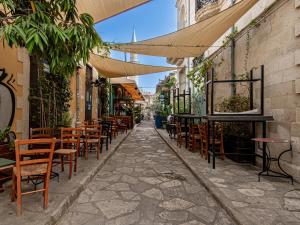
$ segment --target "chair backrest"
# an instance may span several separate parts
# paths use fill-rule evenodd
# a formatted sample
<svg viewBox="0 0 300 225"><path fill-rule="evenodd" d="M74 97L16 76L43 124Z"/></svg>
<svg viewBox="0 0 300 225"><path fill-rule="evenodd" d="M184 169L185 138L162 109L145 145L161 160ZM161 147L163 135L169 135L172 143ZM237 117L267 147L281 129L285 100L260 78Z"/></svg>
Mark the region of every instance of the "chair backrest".
<svg viewBox="0 0 300 225"><path fill-rule="evenodd" d="M208 126L206 122L205 124L201 124L197 127L199 127L200 138L204 140L207 140L208 138ZM215 124L215 129L214 127L215 131L215 139L219 139L222 140L223 138L223 128L221 124ZM210 132L212 131L211 129Z"/></svg>
<svg viewBox="0 0 300 225"><path fill-rule="evenodd" d="M62 128L61 131L61 148L70 148L75 149L78 151L79 151L80 145L80 139L82 131L82 129L78 128Z"/></svg>
<svg viewBox="0 0 300 225"><path fill-rule="evenodd" d="M176 131L179 136L182 132L181 130L181 126L180 122L177 122L176 125Z"/></svg>
<svg viewBox="0 0 300 225"><path fill-rule="evenodd" d="M98 125L85 125L84 128L84 135L86 140L89 139L98 139L98 138L100 139L102 132L102 126Z"/></svg>
<svg viewBox="0 0 300 225"><path fill-rule="evenodd" d="M30 139L49 139L54 137L55 136L55 132L54 128L30 128Z"/></svg>
<svg viewBox="0 0 300 225"><path fill-rule="evenodd" d="M16 140L15 143L16 162L17 176L21 176L21 168L24 167L28 167L33 165L42 164L47 165L47 169L46 172L49 176L52 166L52 163L53 155L56 139L54 138L52 139L36 139L20 140ZM45 148L41 149L37 148L31 149L29 151L29 146L33 146L31 145L42 145L49 146L49 148ZM40 174L39 172L37 175ZM31 172L34 173L34 171Z"/></svg>

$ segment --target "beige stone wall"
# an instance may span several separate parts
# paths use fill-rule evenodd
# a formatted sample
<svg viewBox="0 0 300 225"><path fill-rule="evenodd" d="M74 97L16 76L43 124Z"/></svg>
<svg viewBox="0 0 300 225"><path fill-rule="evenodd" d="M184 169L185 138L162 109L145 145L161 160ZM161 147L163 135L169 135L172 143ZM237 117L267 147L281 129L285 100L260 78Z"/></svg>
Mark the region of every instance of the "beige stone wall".
<svg viewBox="0 0 300 225"><path fill-rule="evenodd" d="M4 68L9 76L6 80L12 75L15 82L12 83L16 100L15 113L14 122L13 120L12 130L17 133L17 138L28 138L29 130L29 104L28 100L29 92L30 68L29 57L25 49L18 48L11 48L5 45L4 47L1 43L0 48L0 68Z"/></svg>
<svg viewBox="0 0 300 225"><path fill-rule="evenodd" d="M245 73L245 62L247 62L247 70L258 67L261 65L265 65L265 94L264 98L265 106L265 115L274 115L275 121L268 124L268 136L293 140L293 154L290 154L284 158L283 165L300 181L300 16L300 4L298 0L278 0L270 9L267 17L249 33L250 38L249 47L248 60L245 60L246 55L247 37L246 31L236 39L235 60L235 74L241 74ZM230 55L230 47L217 56L216 65L223 57L224 61L220 66L216 66L217 75L217 79L230 78L230 66L231 62ZM287 145L269 145L273 154L278 155L284 148L288 148ZM228 95L229 89L225 87L219 87L216 99ZM259 87L255 87L255 96L259 99ZM259 74L259 69L255 69L255 74ZM248 15L257 15L253 12Z"/></svg>
<svg viewBox="0 0 300 225"><path fill-rule="evenodd" d="M85 85L86 79L86 68L84 65L80 70L80 88L79 92L80 98L80 122L84 122L85 118L85 99L86 83ZM72 125L75 126L76 122L76 74L74 74L71 78L71 82L72 98L70 104L70 114L72 117ZM92 112L92 116L95 120L98 116L98 107L97 109L98 101L98 88L94 87L93 88L93 99ZM97 70L93 67L93 81L97 80L98 74Z"/></svg>

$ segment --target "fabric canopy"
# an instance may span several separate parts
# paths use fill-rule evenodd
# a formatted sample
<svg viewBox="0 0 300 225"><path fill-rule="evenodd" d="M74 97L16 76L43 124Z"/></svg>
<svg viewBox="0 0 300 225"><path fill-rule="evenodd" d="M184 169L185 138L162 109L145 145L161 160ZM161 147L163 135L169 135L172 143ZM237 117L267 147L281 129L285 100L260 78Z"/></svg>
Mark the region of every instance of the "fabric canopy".
<svg viewBox="0 0 300 225"><path fill-rule="evenodd" d="M121 61L119 60L109 58L94 54L91 54L90 61L90 62L101 74L102 75L108 78L124 77L129 76L135 76L163 72L175 70L177 69L174 67L169 67L155 66L139 64Z"/></svg>
<svg viewBox="0 0 300 225"><path fill-rule="evenodd" d="M121 84L127 91L131 96L133 100L138 101L143 101L144 99L143 95L141 93L138 88L136 83L135 82L133 83L121 83Z"/></svg>
<svg viewBox="0 0 300 225"><path fill-rule="evenodd" d="M106 19L133 8L148 2L151 0L77 0L77 6L79 13L87 13L91 15L94 19L94 22L97 23Z"/></svg>
<svg viewBox="0 0 300 225"><path fill-rule="evenodd" d="M215 42L231 27L259 0L241 0L241 1L221 12L206 19L204 19L195 24L170 34L138 42L132 43L114 45L111 47L115 50L146 55L170 57L171 58L196 57L203 53Z"/></svg>

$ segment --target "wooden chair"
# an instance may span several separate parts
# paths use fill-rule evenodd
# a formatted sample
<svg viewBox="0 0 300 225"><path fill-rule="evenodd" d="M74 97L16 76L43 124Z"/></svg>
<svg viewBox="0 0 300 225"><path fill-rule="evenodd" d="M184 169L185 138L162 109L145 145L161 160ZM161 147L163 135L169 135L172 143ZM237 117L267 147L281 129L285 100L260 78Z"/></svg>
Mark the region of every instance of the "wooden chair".
<svg viewBox="0 0 300 225"><path fill-rule="evenodd" d="M55 130L52 128L30 128L30 137L28 138L33 139L38 139L53 138L55 135Z"/></svg>
<svg viewBox="0 0 300 225"><path fill-rule="evenodd" d="M200 137L198 125L190 125L189 130L189 150L191 151L195 151L196 147L199 142L200 145Z"/></svg>
<svg viewBox="0 0 300 225"><path fill-rule="evenodd" d="M79 153L80 147L80 143L81 129L77 128L62 128L61 131L61 144L60 149L56 150L55 153L56 154L60 157L60 162L62 171L64 171L64 164L69 164L69 178L70 180L72 176L73 166L73 161L74 163L74 172L78 171L77 170L77 161Z"/></svg>
<svg viewBox="0 0 300 225"><path fill-rule="evenodd" d="M16 161L16 165L13 169L12 191L11 196L12 201L16 201L14 200L17 199L17 216L21 215L22 211L22 196L39 192L43 192L44 198L44 209L48 208L48 196L50 176L51 169L55 143L57 141L54 139L31 139L27 140L15 140ZM33 191L26 192L22 192L21 185L22 177L27 177L29 176L42 176L44 179L44 184L42 189L37 189ZM46 149L33 149L29 150L28 146L35 144L39 145L43 144L46 146L50 147ZM38 155L44 157L34 158L36 157L31 158L31 156L35 156ZM26 150L22 150L25 145Z"/></svg>
<svg viewBox="0 0 300 225"><path fill-rule="evenodd" d="M198 126L199 128L200 137L201 143L201 150L200 152L202 157L204 156L207 161L209 146L210 145L213 143L213 139L211 137L209 142L208 140L208 128L207 124L202 124ZM221 159L224 160L225 157L223 139L223 130L221 125L217 124L214 129L215 129L215 141L214 139L216 149L219 149L219 154L221 155Z"/></svg>
<svg viewBox="0 0 300 225"><path fill-rule="evenodd" d="M176 123L176 127L177 143L177 147L178 145L180 149L182 145L182 144L185 140L185 133L183 132L182 131L180 122L178 122Z"/></svg>
<svg viewBox="0 0 300 225"><path fill-rule="evenodd" d="M84 128L84 138L85 136L84 144L85 158L87 161L88 157L89 147L93 147L94 145L96 148L97 158L99 161L100 155L101 143L102 127L98 125L86 125Z"/></svg>

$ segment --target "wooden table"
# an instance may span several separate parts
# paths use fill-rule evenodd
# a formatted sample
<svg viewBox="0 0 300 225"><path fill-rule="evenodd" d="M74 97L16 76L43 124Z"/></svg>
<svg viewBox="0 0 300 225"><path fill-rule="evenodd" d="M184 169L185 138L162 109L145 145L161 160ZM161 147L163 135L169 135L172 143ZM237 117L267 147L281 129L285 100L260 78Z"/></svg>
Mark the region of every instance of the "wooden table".
<svg viewBox="0 0 300 225"><path fill-rule="evenodd" d="M15 162L15 161L7 159L1 158L0 159L0 172L2 172L6 170L12 170L13 166L14 168ZM11 178L11 176L5 176L1 178L0 177L0 181L6 180ZM0 184L0 192L3 192L4 191L1 181Z"/></svg>
<svg viewBox="0 0 300 225"><path fill-rule="evenodd" d="M203 120L207 120L208 126L208 140L210 140L210 134L213 141L212 145L209 145L208 159L208 163L210 163L210 159L212 154L213 165L213 169L215 169L215 165L216 165L215 161L216 157L215 146L215 129L210 129L214 127L215 127L215 123L218 122L249 122L253 124L253 129L254 129L253 133L255 133L255 124L257 123L261 123L262 125L262 134L263 138L266 138L266 122L268 121L272 121L274 120L273 116L255 115L249 115L233 114L230 114L226 115L209 115L203 116ZM265 168L267 163L264 157L263 158L263 167ZM263 143L263 145L262 150L263 148L266 152L266 143Z"/></svg>

